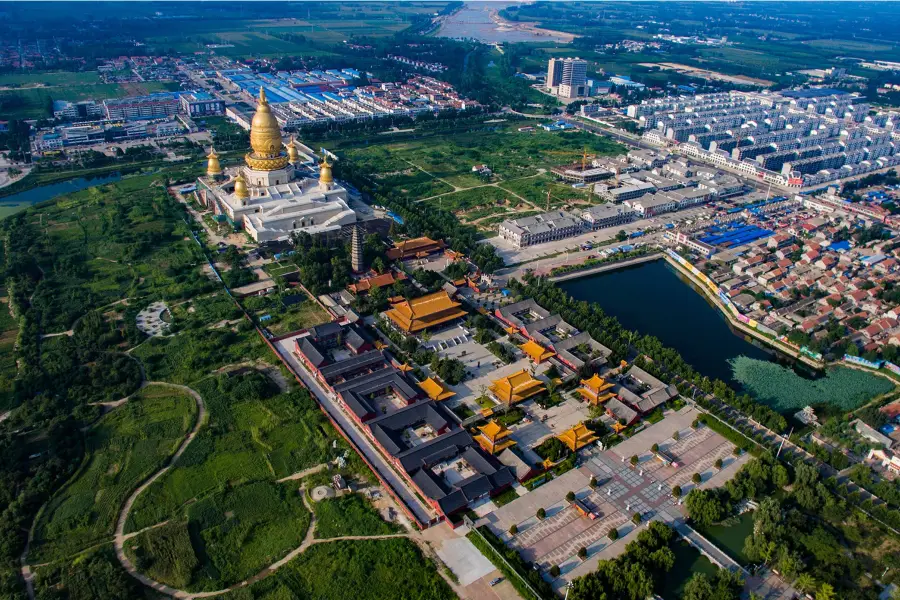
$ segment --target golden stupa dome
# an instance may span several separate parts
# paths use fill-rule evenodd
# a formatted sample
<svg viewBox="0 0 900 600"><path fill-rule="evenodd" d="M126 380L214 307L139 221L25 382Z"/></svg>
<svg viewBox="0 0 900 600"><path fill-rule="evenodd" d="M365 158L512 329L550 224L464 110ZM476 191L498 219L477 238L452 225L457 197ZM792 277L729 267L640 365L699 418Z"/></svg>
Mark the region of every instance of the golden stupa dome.
<svg viewBox="0 0 900 600"><path fill-rule="evenodd" d="M261 86L258 106L251 123L251 146L255 154L259 157L276 157L282 152L282 141L279 126L276 118L272 112L266 97L264 90Z"/></svg>
<svg viewBox="0 0 900 600"><path fill-rule="evenodd" d="M323 159L320 165L320 171L319 182L322 184L329 184L333 183L332 164L328 160L328 156L323 156Z"/></svg>
<svg viewBox="0 0 900 600"><path fill-rule="evenodd" d="M288 159L291 164L296 164L299 160L299 152L295 144L294 138L292 136L290 141L288 145L287 144Z"/></svg>
<svg viewBox="0 0 900 600"><path fill-rule="evenodd" d="M222 170L221 166L219 162L218 156L213 148L211 148L210 152L207 156L208 161L207 166L207 175L211 177L215 177L222 174Z"/></svg>
<svg viewBox="0 0 900 600"><path fill-rule="evenodd" d="M234 192L236 196L240 199L244 199L249 198L250 194L246 179L244 178L243 173L239 173L235 180Z"/></svg>

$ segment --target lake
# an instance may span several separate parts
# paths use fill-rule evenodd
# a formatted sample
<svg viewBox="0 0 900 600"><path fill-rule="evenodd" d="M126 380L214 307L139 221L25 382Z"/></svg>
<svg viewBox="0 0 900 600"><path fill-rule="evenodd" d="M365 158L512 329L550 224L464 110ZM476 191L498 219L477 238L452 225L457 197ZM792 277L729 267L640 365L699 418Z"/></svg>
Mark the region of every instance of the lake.
<svg viewBox="0 0 900 600"><path fill-rule="evenodd" d="M558 37L553 34L519 30L500 26L491 19L491 12L501 10L515 3L485 2L467 2L463 8L443 21L435 36L459 39L472 39L488 44L508 42L568 42L566 38L562 36Z"/></svg>
<svg viewBox="0 0 900 600"><path fill-rule="evenodd" d="M721 379L785 414L792 414L807 404L815 406L825 404L839 411L850 410L893 388L889 381L879 376L845 367L829 368L827 375L808 373L789 358L732 329L722 313L714 306L682 275L662 259L593 276L563 282L558 284L574 298L599 304L607 313L618 318L624 327L655 336L668 346L678 351L684 359L700 373L714 379Z"/></svg>
<svg viewBox="0 0 900 600"><path fill-rule="evenodd" d="M60 195L75 192L95 186L117 181L121 179L121 174L115 173L107 176L91 178L80 177L60 182L37 187L12 195L0 197L0 218L4 218L29 206L50 200Z"/></svg>

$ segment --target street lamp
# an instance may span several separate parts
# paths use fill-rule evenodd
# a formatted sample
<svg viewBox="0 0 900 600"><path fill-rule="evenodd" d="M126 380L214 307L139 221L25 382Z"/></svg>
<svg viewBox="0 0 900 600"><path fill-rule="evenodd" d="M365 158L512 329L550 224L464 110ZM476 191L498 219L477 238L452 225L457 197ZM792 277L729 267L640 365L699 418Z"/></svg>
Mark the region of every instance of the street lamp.
<svg viewBox="0 0 900 600"><path fill-rule="evenodd" d="M573 588L573 584L572 582L568 582L566 585L566 593L564 599L565 600L567 600L568 596L569 590Z"/></svg>

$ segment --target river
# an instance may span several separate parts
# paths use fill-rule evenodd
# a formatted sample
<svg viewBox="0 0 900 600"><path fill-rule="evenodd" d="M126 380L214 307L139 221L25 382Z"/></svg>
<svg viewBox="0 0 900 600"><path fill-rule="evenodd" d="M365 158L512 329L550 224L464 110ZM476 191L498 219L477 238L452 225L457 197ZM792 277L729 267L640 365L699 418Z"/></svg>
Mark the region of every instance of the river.
<svg viewBox="0 0 900 600"><path fill-rule="evenodd" d="M120 180L121 174L115 173L107 176L90 178L79 177L60 182L37 187L25 191L0 198L0 218L8 216L29 206L50 200L61 195Z"/></svg>
<svg viewBox="0 0 900 600"><path fill-rule="evenodd" d="M791 414L807 404L842 411L849 410L892 388L886 379L862 371L841 367L830 368L825 375L808 373L789 358L733 330L719 310L663 259L558 284L574 298L599 304L608 314L617 317L624 327L655 336L666 345L678 351L685 360L702 374L714 379L721 379L736 389L745 391L783 413Z"/></svg>
<svg viewBox="0 0 900 600"><path fill-rule="evenodd" d="M565 34L555 35L551 32L517 29L499 25L491 19L491 11L498 11L516 3L508 2L467 2L464 7L452 15L445 17L435 35L439 37L444 37L458 39L472 39L489 44L508 42L512 43L525 42L568 42L571 36Z"/></svg>

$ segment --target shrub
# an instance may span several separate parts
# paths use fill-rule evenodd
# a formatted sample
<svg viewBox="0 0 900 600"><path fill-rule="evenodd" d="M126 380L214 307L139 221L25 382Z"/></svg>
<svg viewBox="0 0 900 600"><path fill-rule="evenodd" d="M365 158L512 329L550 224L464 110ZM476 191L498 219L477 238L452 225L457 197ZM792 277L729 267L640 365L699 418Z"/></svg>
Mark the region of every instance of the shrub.
<svg viewBox="0 0 900 600"><path fill-rule="evenodd" d="M546 517L546 513L545 509L542 507L537 510L536 515L537 518L542 520Z"/></svg>
<svg viewBox="0 0 900 600"><path fill-rule="evenodd" d="M554 565L550 568L549 573L551 577L555 578L559 577L561 570L560 572L560 568L558 565Z"/></svg>
<svg viewBox="0 0 900 600"><path fill-rule="evenodd" d="M695 472L692 476L692 482L695 484L699 484L702 482L702 478L700 474Z"/></svg>
<svg viewBox="0 0 900 600"><path fill-rule="evenodd" d="M655 453L659 451L659 445L656 443L654 443L651 447L651 451Z"/></svg>
<svg viewBox="0 0 900 600"><path fill-rule="evenodd" d="M721 458L715 460L714 466L717 470L721 470L723 466L723 462Z"/></svg>
<svg viewBox="0 0 900 600"><path fill-rule="evenodd" d="M518 532L518 528L516 524L512 524L509 528L509 534L515 536Z"/></svg>
<svg viewBox="0 0 900 600"><path fill-rule="evenodd" d="M632 521L635 525L639 525L642 521L642 517L640 512L635 512L632 517Z"/></svg>
<svg viewBox="0 0 900 600"><path fill-rule="evenodd" d="M575 494L573 491L569 491L566 495L565 497L567 502L573 502L575 499Z"/></svg>
<svg viewBox="0 0 900 600"><path fill-rule="evenodd" d="M630 460L630 462L632 466L636 466L639 462L639 458L637 455L633 455Z"/></svg>
<svg viewBox="0 0 900 600"><path fill-rule="evenodd" d="M677 499L681 497L682 493L682 489L679 485L675 485L672 489L672 496Z"/></svg>
<svg viewBox="0 0 900 600"><path fill-rule="evenodd" d="M582 560L586 559L588 555L587 549L584 547L580 547L577 553L578 558Z"/></svg>
<svg viewBox="0 0 900 600"><path fill-rule="evenodd" d="M677 441L680 440L680 434L677 430L676 432L674 432L672 436L673 440Z"/></svg>
<svg viewBox="0 0 900 600"><path fill-rule="evenodd" d="M616 527L612 527L609 531L607 535L610 540L612 541L616 541L619 537L619 532L617 528Z"/></svg>
<svg viewBox="0 0 900 600"><path fill-rule="evenodd" d="M598 485L598 483L595 477L591 476L593 477L590 478L589 485L592 489L597 487Z"/></svg>

